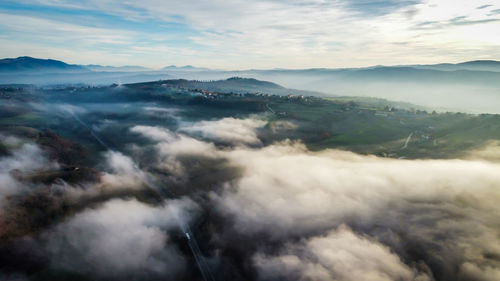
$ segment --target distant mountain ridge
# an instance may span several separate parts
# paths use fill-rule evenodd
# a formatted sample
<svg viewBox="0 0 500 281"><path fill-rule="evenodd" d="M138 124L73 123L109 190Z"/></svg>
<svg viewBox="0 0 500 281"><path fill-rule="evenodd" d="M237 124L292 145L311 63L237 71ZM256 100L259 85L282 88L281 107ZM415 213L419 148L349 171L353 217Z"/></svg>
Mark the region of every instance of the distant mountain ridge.
<svg viewBox="0 0 500 281"><path fill-rule="evenodd" d="M4 66L0 68L0 84L23 84L46 85L76 84L99 85L142 83L146 81L157 81L152 83L179 83L190 89L203 89L209 91L242 93L255 92L284 95L285 94L304 95L376 97L433 107L461 109L473 112L499 112L500 96L500 61L479 60L453 64L382 66L375 66L363 68L346 68L332 69L324 68L302 69L291 69L247 70L233 71L202 69L191 66L178 67L172 66L162 70L140 71L126 71L126 69L114 68L110 71L105 71L97 66L93 66L93 70L83 66L76 66L53 60L40 60L27 57L14 59L2 60ZM258 80L246 80L252 78Z"/></svg>
<svg viewBox="0 0 500 281"><path fill-rule="evenodd" d="M425 69L430 69L446 71L468 70L481 71L489 71L500 72L500 61L490 60L473 60L475 61L470 61L459 63L453 64L449 63L445 63L429 65L407 65L410 67Z"/></svg>
<svg viewBox="0 0 500 281"><path fill-rule="evenodd" d="M0 59L0 72L40 72L44 71L67 72L80 72L89 71L88 69L82 66L78 65L73 65L65 63L61 61L49 59L39 59L26 56L15 58Z"/></svg>
<svg viewBox="0 0 500 281"><path fill-rule="evenodd" d="M89 65L84 65L84 67L92 71L103 72L133 72L150 71L154 71L151 69L146 67L133 65L119 66L107 66L91 64Z"/></svg>
<svg viewBox="0 0 500 281"><path fill-rule="evenodd" d="M134 66L107 66L91 64L85 65L68 64L62 61L51 59L42 59L25 56L15 58L10 58L0 59L0 72L35 72L50 71L73 72L84 71L107 72L116 72L165 71L183 71L187 72L196 71L216 71L208 68L196 67L191 65L179 66L172 65L165 67L160 70L154 70L146 67L133 65ZM382 65L359 68L323 68L301 69L269 69L271 70L260 69L237 71L226 71L229 72L238 73L252 72L256 71L261 72L287 72L291 73L296 72L316 72L345 71L350 70L354 71L359 70L387 68L399 68L403 67L407 68L431 70L448 71L466 70L477 71L487 71L500 72L500 61L490 60L475 60L455 64L449 63L432 64L402 65L386 66Z"/></svg>
<svg viewBox="0 0 500 281"><path fill-rule="evenodd" d="M179 66L174 65L170 65L168 66L163 68L160 70L173 71L208 71L211 69L205 68L195 67L191 65Z"/></svg>

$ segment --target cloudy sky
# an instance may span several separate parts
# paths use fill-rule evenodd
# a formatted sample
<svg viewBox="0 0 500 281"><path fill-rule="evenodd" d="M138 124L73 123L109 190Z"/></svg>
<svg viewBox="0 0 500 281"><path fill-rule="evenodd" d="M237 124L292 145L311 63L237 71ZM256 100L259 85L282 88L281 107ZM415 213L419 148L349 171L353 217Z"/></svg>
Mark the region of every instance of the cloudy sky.
<svg viewBox="0 0 500 281"><path fill-rule="evenodd" d="M187 0L181 1L159 0L126 1L114 0L2 0L0 6L0 57L15 57L25 55L44 58L53 58L76 64L141 65L157 68L173 64L228 69L271 68L346 67L423 63L456 62L477 59L500 59L500 0L470 0L466 1L444 0L269 0L248 1L242 0Z"/></svg>

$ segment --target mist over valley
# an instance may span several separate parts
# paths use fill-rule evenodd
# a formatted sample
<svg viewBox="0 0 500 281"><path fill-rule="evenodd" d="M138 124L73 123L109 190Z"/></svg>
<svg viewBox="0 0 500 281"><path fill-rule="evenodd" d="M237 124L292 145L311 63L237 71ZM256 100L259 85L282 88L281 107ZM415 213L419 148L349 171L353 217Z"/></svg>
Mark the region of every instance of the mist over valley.
<svg viewBox="0 0 500 281"><path fill-rule="evenodd" d="M177 1L163 0L122 1L112 0L0 0L0 281L362 281L500 281L500 19L499 0L454 1L450 0L338 0L334 1L286 0Z"/></svg>

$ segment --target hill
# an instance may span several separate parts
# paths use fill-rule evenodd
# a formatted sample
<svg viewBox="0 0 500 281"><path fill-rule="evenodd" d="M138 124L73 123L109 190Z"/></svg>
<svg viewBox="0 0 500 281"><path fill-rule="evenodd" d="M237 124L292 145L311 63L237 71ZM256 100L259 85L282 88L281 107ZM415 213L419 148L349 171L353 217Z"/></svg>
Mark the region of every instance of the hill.
<svg viewBox="0 0 500 281"><path fill-rule="evenodd" d="M251 94L224 93L215 91L208 92L189 90L198 81L178 80L165 80L156 82L96 87L39 88L4 87L0 92L0 131L41 138L33 129L40 131L48 128L59 134L99 152L103 148L88 132L89 125L76 126L70 123L83 124L67 113L70 108L89 108L80 112L88 124L95 124L98 131L101 125L107 128L100 131L104 140L118 148L125 138L115 138L137 124L159 124L176 128L179 119L191 122L229 117L236 118L256 114L267 113L260 116L269 120L269 125L258 130L259 137L263 144L270 144L288 139L299 140L312 149L340 148L360 153L373 154L395 158L452 158L461 156L465 151L483 146L489 142L500 140L500 115L483 114L477 115L437 111L420 106L379 99L343 97L332 98ZM212 84L241 83L272 85L278 89L283 87L268 82L249 79L234 78L228 80L198 83ZM67 165L74 165L73 159L79 159L76 150L58 152L59 145L52 149L59 159L66 159ZM33 107L37 103L45 105Z"/></svg>
<svg viewBox="0 0 500 281"><path fill-rule="evenodd" d="M179 87L187 89L194 89L226 93L238 93L242 94L249 93L258 93L282 95L294 94L295 95L323 95L317 92L289 89L272 82L258 80L251 78L232 77L224 80L210 81L202 81L181 79L169 80L132 84L126 85L131 87L154 86L160 85L165 86Z"/></svg>

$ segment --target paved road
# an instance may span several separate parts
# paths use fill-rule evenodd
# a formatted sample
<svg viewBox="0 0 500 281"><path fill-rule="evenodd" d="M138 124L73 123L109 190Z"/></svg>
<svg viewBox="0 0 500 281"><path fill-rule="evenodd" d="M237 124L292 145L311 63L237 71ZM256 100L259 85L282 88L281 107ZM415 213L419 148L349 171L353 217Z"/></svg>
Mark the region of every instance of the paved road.
<svg viewBox="0 0 500 281"><path fill-rule="evenodd" d="M407 138L404 145L401 149L404 149L408 147L408 144L412 137L413 133L412 131Z"/></svg>
<svg viewBox="0 0 500 281"><path fill-rule="evenodd" d="M276 114L274 110L267 104L266 103L266 107L274 114Z"/></svg>
<svg viewBox="0 0 500 281"><path fill-rule="evenodd" d="M179 226L183 233L194 257L199 269L202 276L205 281L211 281L215 280L212 274L209 266L205 259L191 230L188 224L181 219L177 217ZM150 188L155 191L162 200L165 198L175 198L174 194L164 187L156 177L152 175L154 177L154 181L144 183ZM68 110L71 116L79 123L87 129L90 133L96 140L101 145L108 150L113 151L118 151L117 149L113 149L110 145L106 144L100 136L93 129L72 111ZM134 166L136 165L134 162Z"/></svg>

